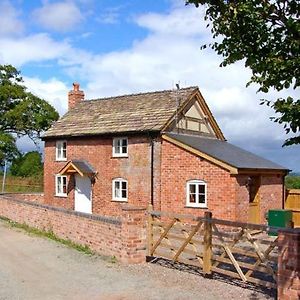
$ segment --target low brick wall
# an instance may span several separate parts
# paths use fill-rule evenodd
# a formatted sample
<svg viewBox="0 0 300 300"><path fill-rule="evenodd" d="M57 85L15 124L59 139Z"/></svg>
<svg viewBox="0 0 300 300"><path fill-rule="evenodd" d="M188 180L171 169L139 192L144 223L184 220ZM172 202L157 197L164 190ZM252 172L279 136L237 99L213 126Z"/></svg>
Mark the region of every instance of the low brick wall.
<svg viewBox="0 0 300 300"><path fill-rule="evenodd" d="M94 251L103 255L114 256L120 261L126 263L139 263L145 261L146 249L145 209L126 206L122 207L122 215L118 218L87 214L50 206L34 202L30 202L18 199L15 197L4 195L0 195L0 216L8 218L19 223L24 223L32 227L47 231L51 231L60 238L67 239L79 244L88 246Z"/></svg>
<svg viewBox="0 0 300 300"><path fill-rule="evenodd" d="M5 196L13 198L18 198L16 199L23 200L33 202L42 203L40 204L44 203L44 194L42 193L5 193Z"/></svg>

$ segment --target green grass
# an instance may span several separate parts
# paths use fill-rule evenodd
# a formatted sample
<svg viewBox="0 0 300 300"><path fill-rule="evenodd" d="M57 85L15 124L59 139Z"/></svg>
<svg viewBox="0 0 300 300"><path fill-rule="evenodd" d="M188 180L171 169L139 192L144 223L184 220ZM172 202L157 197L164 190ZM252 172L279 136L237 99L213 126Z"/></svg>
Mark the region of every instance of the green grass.
<svg viewBox="0 0 300 300"><path fill-rule="evenodd" d="M32 227L31 227L24 223L22 224L13 221L5 217L0 216L0 220L4 221L11 227L21 229L25 231L30 234L40 237L42 237L47 238L60 243L68 247L75 249L88 255L92 255L95 254L88 246L84 245L84 246L73 242L73 241L66 239L64 239L60 238L53 233L53 231L45 231Z"/></svg>

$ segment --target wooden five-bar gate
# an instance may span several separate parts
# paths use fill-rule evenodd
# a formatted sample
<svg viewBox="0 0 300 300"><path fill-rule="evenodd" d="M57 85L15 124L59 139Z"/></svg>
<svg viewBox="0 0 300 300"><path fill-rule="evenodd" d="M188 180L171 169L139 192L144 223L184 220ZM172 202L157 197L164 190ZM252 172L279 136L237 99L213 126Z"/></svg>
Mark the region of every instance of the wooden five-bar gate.
<svg viewBox="0 0 300 300"><path fill-rule="evenodd" d="M181 215L169 213L148 209L148 256L153 257L158 257L198 267L202 270L204 274L208 275L214 272L240 279L245 282L249 282L272 288L276 288L276 277L278 253L277 252L277 236L268 234L268 226L228 221L212 218L211 212L206 212L204 217L197 217L189 215Z"/></svg>

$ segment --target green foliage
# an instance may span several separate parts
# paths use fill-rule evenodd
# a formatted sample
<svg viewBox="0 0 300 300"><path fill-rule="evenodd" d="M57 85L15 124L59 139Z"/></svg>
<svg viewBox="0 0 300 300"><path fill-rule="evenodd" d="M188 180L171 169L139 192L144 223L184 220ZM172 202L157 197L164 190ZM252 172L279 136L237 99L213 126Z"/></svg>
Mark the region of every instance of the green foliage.
<svg viewBox="0 0 300 300"><path fill-rule="evenodd" d="M33 152L29 152L24 155L20 154L17 158L13 159L12 164L10 168L10 171L11 175L15 176L24 177L28 177L41 176L43 172L43 166L40 153L36 151L31 151Z"/></svg>
<svg viewBox="0 0 300 300"><path fill-rule="evenodd" d="M15 138L11 135L0 131L0 166L3 166L4 164L4 160L10 160L10 161L17 157L19 154L19 152L16 146L15 142Z"/></svg>
<svg viewBox="0 0 300 300"><path fill-rule="evenodd" d="M11 65L0 65L0 164L3 163L3 159L10 160L16 156L15 136L20 136L27 135L34 140L38 138L42 132L48 129L51 125L53 121L57 120L59 116L57 112L50 104L27 91L26 87L22 85L23 81L19 71Z"/></svg>
<svg viewBox="0 0 300 300"><path fill-rule="evenodd" d="M255 83L259 85L258 91L266 93L271 89L279 91L290 88L299 90L300 82L300 22L299 18L300 12L300 2L296 0L241 0L237 1L231 0L188 0L187 4L192 3L197 7L204 4L206 9L205 19L209 21L208 28L210 26L213 38L222 37L221 41L218 40L208 45L223 57L222 67L240 60L245 60L245 66L252 70L252 76L248 84ZM283 124L286 132L297 134L286 140L285 145L300 144L300 99L294 99L290 96L286 99L279 98L274 101L262 100L261 104L266 104L272 107L279 116L272 118L275 122ZM206 44L201 48L206 48Z"/></svg>
<svg viewBox="0 0 300 300"><path fill-rule="evenodd" d="M291 189L300 189L300 176L296 176L288 175L290 176L286 176L285 180L285 184L286 188Z"/></svg>

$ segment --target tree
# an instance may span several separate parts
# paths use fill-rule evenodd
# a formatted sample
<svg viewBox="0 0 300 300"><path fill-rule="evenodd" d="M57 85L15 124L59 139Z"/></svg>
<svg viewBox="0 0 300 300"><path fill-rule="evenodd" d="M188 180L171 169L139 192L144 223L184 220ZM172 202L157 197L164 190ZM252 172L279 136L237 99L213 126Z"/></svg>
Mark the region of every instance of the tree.
<svg viewBox="0 0 300 300"><path fill-rule="evenodd" d="M16 137L27 135L32 139L35 140L40 137L41 133L50 127L53 121L57 120L59 116L57 112L50 104L27 91L26 87L22 85L23 81L19 71L11 65L0 65L0 166L4 160L12 160L18 153L16 145Z"/></svg>
<svg viewBox="0 0 300 300"><path fill-rule="evenodd" d="M21 154L17 157L13 159L10 169L10 173L15 176L26 177L38 176L42 174L43 172L43 166L40 153L36 151L31 151L33 152L29 152L24 155Z"/></svg>
<svg viewBox="0 0 300 300"><path fill-rule="evenodd" d="M205 6L205 17L211 30L213 38L222 37L208 45L224 58L220 66L225 66L240 60L245 60L245 66L252 70L252 76L247 85L254 83L259 85L258 91L268 93L271 88L279 91L290 88L299 91L300 81L300 9L300 0L188 0L186 4L193 4L198 8L200 4ZM284 125L286 133L294 133L295 135L285 141L284 145L300 144L300 99L286 98L279 98L272 101L264 99L260 103L273 107L278 116L271 119ZM207 44L201 47L206 48Z"/></svg>
<svg viewBox="0 0 300 300"><path fill-rule="evenodd" d="M10 161L13 159L17 156L18 156L19 152L16 146L15 142L16 142L14 137L12 135L5 133L1 133L0 131L0 166L1 168L4 164L5 159L6 160Z"/></svg>

